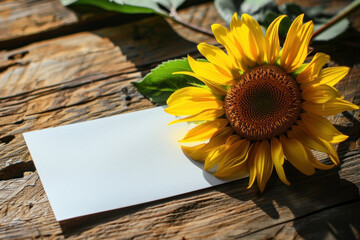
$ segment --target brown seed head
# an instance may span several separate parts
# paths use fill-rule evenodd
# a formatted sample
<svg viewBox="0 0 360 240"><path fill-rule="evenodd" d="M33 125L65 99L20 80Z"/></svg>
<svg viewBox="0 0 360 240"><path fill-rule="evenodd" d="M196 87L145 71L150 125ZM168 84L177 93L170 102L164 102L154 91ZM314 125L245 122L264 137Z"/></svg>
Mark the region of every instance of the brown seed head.
<svg viewBox="0 0 360 240"><path fill-rule="evenodd" d="M242 75L240 80L235 84L231 88L227 93L224 103L225 112L226 116L235 132L244 138L255 141L269 139L282 134L291 127L298 118L300 113L301 107L300 91L294 79L281 68L276 66L267 66L265 65L256 67Z"/></svg>

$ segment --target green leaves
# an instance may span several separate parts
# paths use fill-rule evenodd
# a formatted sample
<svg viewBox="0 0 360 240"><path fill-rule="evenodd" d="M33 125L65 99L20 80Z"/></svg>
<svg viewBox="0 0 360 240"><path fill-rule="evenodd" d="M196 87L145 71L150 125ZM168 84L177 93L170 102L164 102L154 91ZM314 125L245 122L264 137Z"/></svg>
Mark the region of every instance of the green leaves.
<svg viewBox="0 0 360 240"><path fill-rule="evenodd" d="M273 0L214 0L214 3L221 17L229 24L232 16L234 12L237 12L239 16L244 13L251 15L254 19L258 21L260 25L266 29L277 16L285 14L289 18L285 18L281 23L279 30L279 35L284 38L292 22L290 19L294 19L299 15L303 13L305 14L305 21L313 20L315 30L319 29L323 25L330 20L330 16L323 13L325 6L320 6L304 8L294 3L288 3L278 6ZM342 34L349 26L349 22L347 19L343 19L317 36L314 40L317 41L328 41Z"/></svg>
<svg viewBox="0 0 360 240"><path fill-rule="evenodd" d="M71 5L72 4L76 2L78 0L60 0L61 3L65 6Z"/></svg>
<svg viewBox="0 0 360 240"><path fill-rule="evenodd" d="M220 15L224 19L227 24L230 24L231 18L236 11L240 17L242 13L246 13L250 15L258 21L261 21L267 10L268 11L272 11L277 8L277 4L271 0L214 0L214 4Z"/></svg>
<svg viewBox="0 0 360 240"><path fill-rule="evenodd" d="M141 82L132 82L141 94L142 94L148 98L153 102L159 105L166 104L166 100L172 93L178 89L189 86L193 84L203 85L203 83L197 79L193 77L181 74L173 74L174 72L185 71L192 71L188 63L187 59L181 59L177 60L172 60L164 62L151 71Z"/></svg>
<svg viewBox="0 0 360 240"><path fill-rule="evenodd" d="M242 3L243 3L243 0L215 0L214 3L215 6L220 16L224 19L227 24L231 24L230 23L231 18L235 12L240 12L240 8Z"/></svg>
<svg viewBox="0 0 360 240"><path fill-rule="evenodd" d="M350 21L348 19L344 18L327 29L323 32L316 36L314 40L319 41L327 41L336 37L345 32L350 25ZM322 27L327 21L322 24L316 24L314 25L314 29L315 31Z"/></svg>
<svg viewBox="0 0 360 240"><path fill-rule="evenodd" d="M113 11L130 14L143 13L153 13L161 15L167 15L172 9L176 9L186 0L61 0L61 3L66 6L72 4L86 4L91 5L102 8L109 11Z"/></svg>

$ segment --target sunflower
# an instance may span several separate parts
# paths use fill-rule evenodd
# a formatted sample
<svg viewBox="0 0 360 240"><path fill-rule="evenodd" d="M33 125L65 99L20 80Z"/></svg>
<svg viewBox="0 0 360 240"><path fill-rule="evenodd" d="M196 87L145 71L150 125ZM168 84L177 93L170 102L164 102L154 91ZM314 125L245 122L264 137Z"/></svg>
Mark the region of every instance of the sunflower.
<svg viewBox="0 0 360 240"><path fill-rule="evenodd" d="M193 72L178 72L174 74L184 74L192 76L202 81L205 85L194 85L177 90L168 98L166 112L173 115L186 117L174 121L169 124L181 122L196 122L198 125L190 130L180 142L201 142L194 146L182 146L183 151L194 160L204 162L204 169L213 173L214 176L221 178L230 178L245 172L249 173L249 189L257 179L258 190L263 191L274 167L281 181L288 185L290 184L286 177L283 166L285 159L306 176L313 174L316 169L329 169L340 163L337 153L332 144L345 141L349 137L342 134L324 117L349 110L355 110L359 107L344 100L342 95L333 86L348 74L349 67L336 67L322 68L331 59L325 53L317 53L309 63L304 63L314 26L311 20L303 25L303 15L298 16L291 25L282 48L279 41L278 30L280 23L285 16L280 16L271 23L264 35L260 26L250 15L242 14L240 21L235 13L231 21L230 30L218 24L212 24L212 30L217 41L225 47L226 53L216 46L200 43L197 48L207 60L197 61L188 55L188 62ZM312 150L326 153L332 161L331 165L323 164L314 157Z"/></svg>

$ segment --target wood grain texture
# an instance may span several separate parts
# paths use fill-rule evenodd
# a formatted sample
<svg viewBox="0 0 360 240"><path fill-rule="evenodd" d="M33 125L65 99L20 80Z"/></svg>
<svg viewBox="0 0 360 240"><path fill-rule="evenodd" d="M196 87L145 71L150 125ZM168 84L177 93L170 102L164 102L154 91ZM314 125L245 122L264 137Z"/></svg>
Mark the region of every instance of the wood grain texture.
<svg viewBox="0 0 360 240"><path fill-rule="evenodd" d="M72 5L68 7L63 6L59 0L2 0L0 6L0 49L13 49L32 42L56 37L86 30L92 30L102 28L105 26L112 26L126 23L144 18L150 16L154 16L154 14L122 14L115 12L108 11L89 5ZM197 3L207 1L205 0L188 0L181 6L193 5Z"/></svg>
<svg viewBox="0 0 360 240"><path fill-rule="evenodd" d="M95 21L104 20L115 16L115 13L107 13L99 15L89 12L74 12L72 9L64 7L59 0L37 0L33 1L25 0L2 0L0 6L0 30L1 34L0 39L0 49L13 48L22 44L41 39L52 37L61 34L68 33L82 26L94 23Z"/></svg>
<svg viewBox="0 0 360 240"><path fill-rule="evenodd" d="M11 177L10 171L1 171L13 164L22 164L31 160L21 133L32 130L62 125L141 109L154 106L136 91L131 82L138 81L154 66L163 60L183 57L196 51L196 44L202 41L214 43L214 39L189 30L183 30L187 36L187 40L179 36L175 31L181 31L182 26L168 22L161 18L156 17L117 27L107 28L93 32L84 32L32 44L16 50L0 52L3 70L0 74L0 151L2 155L0 162L0 179L6 179ZM214 8L206 5L197 8L196 12L184 11L184 17L199 14L202 19L196 23L202 24L207 28L214 19Z"/></svg>
<svg viewBox="0 0 360 240"><path fill-rule="evenodd" d="M135 15L118 14L111 12L106 12L94 7L84 6L77 6L70 8L64 7L59 0L2 0L0 6L0 49L4 49L13 48L22 44L26 44L32 41L37 41L51 37L55 37L84 29L98 28L106 24L113 24L117 22L121 23L132 21L136 19ZM291 2L295 2L305 7L321 5L326 6L325 12L329 14L333 14L338 12L342 8L351 2L351 0L283 0L275 0L279 4ZM359 13L356 17L351 18L355 28L360 29ZM188 5L195 2L202 2L205 0L187 0ZM201 20L201 14L197 14L198 20Z"/></svg>
<svg viewBox="0 0 360 240"><path fill-rule="evenodd" d="M73 24L78 21L76 14L66 8L58 1L41 0L39 1L26 1L22 0L18 1L10 0L6 0L1 3L0 11L1 21L2 23L0 29L2 33L0 37L1 41L12 39L22 36L30 35L35 33L42 32L56 28L63 25Z"/></svg>
<svg viewBox="0 0 360 240"><path fill-rule="evenodd" d="M354 239L359 238L360 226L360 198L359 194L360 182L359 174L360 166L360 134L359 111L339 114L330 118L337 128L351 137L337 146L342 163L340 167L327 171L318 171L312 176L304 176L287 163L285 167L291 186L283 185L274 173L263 195L254 188L247 190L247 179L167 199L60 223L56 222L49 203L22 136L23 132L99 118L152 107L151 103L137 92L130 82L140 80L149 70L164 60L183 57L187 55L198 56L196 44L203 41L214 44L214 39L158 17L152 17L123 25L87 32L81 32L31 44L12 50L0 52L0 239L31 239L35 238L56 239L110 239L240 239ZM345 44L341 51L335 49L331 65L346 64L351 67L350 74L336 87L345 95L345 99L360 105L360 65L358 59L353 55L354 49ZM207 28L214 22L222 22L211 3L188 8L181 12L184 19ZM318 158L328 162L325 156L318 154Z"/></svg>
<svg viewBox="0 0 360 240"><path fill-rule="evenodd" d="M19 179L2 181L0 187L2 193L0 215L3 216L0 223L0 239L35 238L48 237L79 239L85 238L96 239L118 238L131 239L162 239L166 238L175 239L236 239L240 238L249 239L261 239L275 237L281 239L322 239L332 234L338 239L354 239L358 236L360 227L360 208L355 208L360 205L359 193L360 181L358 175L360 165L358 160L360 155L360 151L354 151L347 154L341 168L328 171L320 171L310 177L302 175L289 165L285 167L292 185L288 187L283 184L273 175L264 194L259 194L256 189L246 190L247 179L241 180L204 190L164 200L111 212L107 215L97 215L81 219L75 227L69 228L64 232L60 225L56 222L36 172ZM351 209L351 213L344 211Z"/></svg>

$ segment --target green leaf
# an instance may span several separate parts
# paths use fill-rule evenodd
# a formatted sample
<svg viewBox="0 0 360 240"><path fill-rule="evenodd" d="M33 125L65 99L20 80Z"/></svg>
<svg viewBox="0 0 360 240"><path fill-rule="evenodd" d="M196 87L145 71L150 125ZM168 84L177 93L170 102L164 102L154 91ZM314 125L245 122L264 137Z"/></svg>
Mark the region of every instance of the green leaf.
<svg viewBox="0 0 360 240"><path fill-rule="evenodd" d="M65 6L71 5L72 4L76 2L77 1L79 0L60 0L61 3Z"/></svg>
<svg viewBox="0 0 360 240"><path fill-rule="evenodd" d="M276 3L272 0L214 0L214 4L221 17L224 19L227 24L229 24L234 13L237 12L240 17L244 13L251 15L256 21L262 22L266 11L272 10L277 7Z"/></svg>
<svg viewBox="0 0 360 240"><path fill-rule="evenodd" d="M275 18L284 14L288 16L288 18L283 19L279 28L279 34L281 38L285 38L293 19L303 13L305 14L304 21L306 22L312 20L314 23L315 30L321 27L322 25L330 20L330 16L326 18L319 18L327 15L323 13L325 6L319 6L303 8L299 5L294 3L286 3L279 6L273 0L215 0L214 4L220 15L229 25L232 16L236 11L240 17L244 12L251 15L260 25L266 29ZM338 36L347 30L349 26L349 20L342 20L324 32L318 35L313 41L328 41Z"/></svg>
<svg viewBox="0 0 360 240"><path fill-rule="evenodd" d="M271 5L275 2L272 0L244 0L243 4L241 6L241 10L244 14L245 13L252 15L258 13L260 10L261 12L263 8L266 8L270 3Z"/></svg>
<svg viewBox="0 0 360 240"><path fill-rule="evenodd" d="M324 10L327 7L325 6L313 6L309 7L305 7L303 8L307 15L310 19L315 19L322 15Z"/></svg>
<svg viewBox="0 0 360 240"><path fill-rule="evenodd" d="M84 4L91 5L102 8L109 11L113 11L130 14L143 13L154 13L162 15L168 15L167 11L172 9L176 9L186 0L61 0L61 3L66 6L72 4Z"/></svg>
<svg viewBox="0 0 360 240"><path fill-rule="evenodd" d="M295 19L295 18L303 13L305 13L303 9L298 4L292 3L287 3L280 6L279 7L279 12L286 15L291 19ZM305 20L307 20L306 18Z"/></svg>
<svg viewBox="0 0 360 240"><path fill-rule="evenodd" d="M154 1L160 4L170 10L171 8L176 9L183 4L186 0L151 0L149 1ZM140 0L140 2L142 2L145 0ZM132 2L131 0L130 2Z"/></svg>
<svg viewBox="0 0 360 240"><path fill-rule="evenodd" d="M346 31L350 24L349 20L346 18L344 18L332 26L327 29L323 32L317 36L316 36L314 40L317 41L327 41L333 39L341 34ZM315 31L324 25L325 24L316 24L315 23L314 28Z"/></svg>
<svg viewBox="0 0 360 240"><path fill-rule="evenodd" d="M240 11L241 5L242 4L244 0L215 0L214 3L215 6L220 16L224 19L227 24L230 24L231 19L234 13Z"/></svg>
<svg viewBox="0 0 360 240"><path fill-rule="evenodd" d="M177 60L172 60L164 62L151 71L141 82L132 82L135 86L139 92L148 98L153 102L159 105L166 104L166 101L171 94L178 89L189 86L193 84L199 84L203 85L203 83L197 79L193 77L187 75L179 74L173 74L174 72L185 71L192 71L188 63L187 59L181 59Z"/></svg>

